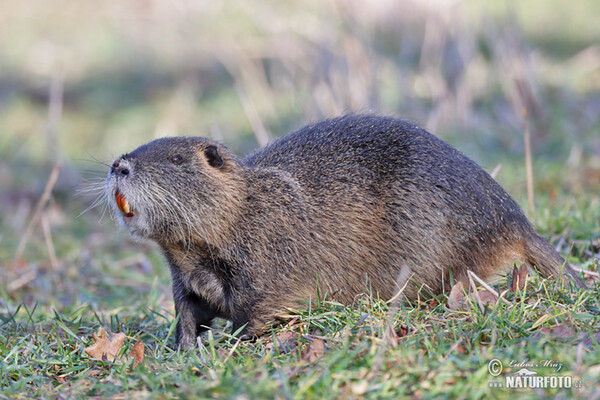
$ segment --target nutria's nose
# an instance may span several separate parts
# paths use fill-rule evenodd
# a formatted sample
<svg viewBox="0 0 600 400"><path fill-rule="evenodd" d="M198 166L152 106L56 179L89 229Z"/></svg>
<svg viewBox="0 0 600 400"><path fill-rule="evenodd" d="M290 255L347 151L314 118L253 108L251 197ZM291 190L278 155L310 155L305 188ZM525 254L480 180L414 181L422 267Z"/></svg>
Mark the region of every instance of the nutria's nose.
<svg viewBox="0 0 600 400"><path fill-rule="evenodd" d="M111 168L111 173L116 175L125 176L129 175L130 170L129 169L126 162L123 162L123 160L119 161L120 160L115 160L112 165Z"/></svg>

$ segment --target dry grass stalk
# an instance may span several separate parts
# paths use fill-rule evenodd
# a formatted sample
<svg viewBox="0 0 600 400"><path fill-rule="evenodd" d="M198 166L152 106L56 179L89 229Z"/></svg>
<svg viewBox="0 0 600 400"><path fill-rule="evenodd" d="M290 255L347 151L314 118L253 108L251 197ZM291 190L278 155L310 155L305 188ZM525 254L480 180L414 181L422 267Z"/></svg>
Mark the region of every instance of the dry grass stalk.
<svg viewBox="0 0 600 400"><path fill-rule="evenodd" d="M62 115L64 91L64 73L61 71L56 71L52 74L49 91L49 97L47 113L47 119L45 131L46 142L49 150L47 153L50 161L55 161L58 156L58 152L59 148L58 144L57 135Z"/></svg>
<svg viewBox="0 0 600 400"><path fill-rule="evenodd" d="M9 283L6 288L8 293L12 293L16 291L26 285L37 277L37 272L32 270L25 273Z"/></svg>
<svg viewBox="0 0 600 400"><path fill-rule="evenodd" d="M532 162L532 158L530 140L530 135L528 123L528 117L527 108L523 107L523 120L524 126L523 130L525 158L527 192L529 211L531 215L535 212L534 205L534 188Z"/></svg>
<svg viewBox="0 0 600 400"><path fill-rule="evenodd" d="M41 224L48 252L51 267L53 271L58 271L58 262L52 237L51 230L47 215L46 213L42 213Z"/></svg>
<svg viewBox="0 0 600 400"><path fill-rule="evenodd" d="M494 179L496 179L497 174L498 174L502 167L502 164L498 164L492 171L490 174L490 176Z"/></svg>
<svg viewBox="0 0 600 400"><path fill-rule="evenodd" d="M414 275L411 270L411 269L405 266L401 271L398 278L396 282L398 286L402 285L394 296L385 303L390 304L395 302L399 298Z"/></svg>
<svg viewBox="0 0 600 400"><path fill-rule="evenodd" d="M478 292L475 284L471 276L471 274L469 274L468 277L472 292L474 293L475 297L476 300L481 312L483 313L484 311L484 307L481 299Z"/></svg>
<svg viewBox="0 0 600 400"><path fill-rule="evenodd" d="M583 269L579 267L573 266L575 265L570 265L570 266L573 270L577 272L582 273L588 276L599 277L600 277L600 274L597 272Z"/></svg>
<svg viewBox="0 0 600 400"><path fill-rule="evenodd" d="M19 260L22 259L23 252L28 241L33 231L41 220L43 211L51 197L52 190L55 185L60 173L61 168L61 164L56 164L53 169L48 180L42 195L36 204L35 211L24 233L21 237L15 253L15 260Z"/></svg>
<svg viewBox="0 0 600 400"><path fill-rule="evenodd" d="M266 129L254 104L251 100L242 86L236 83L235 87L236 93L237 93L249 122L252 128L257 141L259 146L263 147L267 145L269 140L269 135Z"/></svg>
<svg viewBox="0 0 600 400"><path fill-rule="evenodd" d="M479 284L491 293L497 297L498 297L507 305L512 305L512 304L496 291L488 284L479 277L474 273L472 271L468 271L469 276L473 278L472 279L476 280Z"/></svg>

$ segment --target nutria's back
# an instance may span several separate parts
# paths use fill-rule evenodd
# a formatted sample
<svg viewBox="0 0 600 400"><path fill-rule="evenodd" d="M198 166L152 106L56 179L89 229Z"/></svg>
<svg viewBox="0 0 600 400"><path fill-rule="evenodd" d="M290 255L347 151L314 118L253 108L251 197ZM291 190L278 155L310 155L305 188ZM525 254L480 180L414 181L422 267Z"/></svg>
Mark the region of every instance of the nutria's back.
<svg viewBox="0 0 600 400"><path fill-rule="evenodd" d="M403 209L412 204L401 202L410 199L418 199L434 207L428 210L440 221L445 220L444 215L453 217L449 227L454 227L458 224L481 230L482 236L498 227L529 225L518 205L484 170L457 150L414 124L397 119L374 116L361 116L352 115L317 123L290 134L248 156L244 161L247 166L272 167L286 171L301 183L303 187L319 200L336 203L340 201L352 203L353 198L344 198L346 191L387 204L393 210L397 207ZM464 215L467 219L453 220Z"/></svg>
<svg viewBox="0 0 600 400"><path fill-rule="evenodd" d="M378 229L385 247L381 250L391 264L404 264L427 278L419 281L429 284L429 289L435 293L447 288L442 286L451 267L455 278L460 278L466 269L498 269L497 262L490 262L498 252L515 254L517 259L524 260L521 242L533 234L533 229L514 200L482 169L458 151L416 125L397 119L374 116L357 116L351 115L314 124L290 134L247 157L245 163L250 166L272 167L286 171L293 177L320 208L316 209L321 225L332 231L339 230L340 236L345 228L339 226L368 218ZM408 289L409 297L413 298L418 285L414 285L412 290Z"/></svg>
<svg viewBox="0 0 600 400"><path fill-rule="evenodd" d="M277 140L241 161L222 145L204 138L175 138L156 140L114 161L106 191L114 201L114 214L134 234L152 239L161 246L171 268L176 309L180 319L177 330L178 344L193 347L195 336L216 316L229 318L245 337L257 334L282 311L322 294L349 304L366 289L388 300L402 288L404 299L450 290L451 280L464 279L468 269L487 279L516 262L529 262L548 276L558 274L563 259L537 235L512 198L483 170L459 152L416 125L394 118L352 115L315 123Z"/></svg>

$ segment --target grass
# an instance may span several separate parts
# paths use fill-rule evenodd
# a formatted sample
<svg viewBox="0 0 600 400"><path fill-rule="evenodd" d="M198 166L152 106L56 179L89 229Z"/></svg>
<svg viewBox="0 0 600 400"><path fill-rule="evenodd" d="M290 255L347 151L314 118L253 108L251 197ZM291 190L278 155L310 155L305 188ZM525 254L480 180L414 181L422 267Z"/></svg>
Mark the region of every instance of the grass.
<svg viewBox="0 0 600 400"><path fill-rule="evenodd" d="M569 375L580 388L518 392L526 397L561 396L589 397L596 389L600 373L600 355L596 335L600 323L598 290L579 292L535 277L515 304L508 306L500 303L487 306L483 312L474 303L461 312L448 309L444 295L436 301L393 307L366 294L355 308L323 301L295 314L293 325L273 328L272 337L289 330L300 333L298 348L288 353L267 345L273 338L266 336L253 343L240 343L233 349L221 333L224 324L203 337L204 350L180 354L172 350L173 315L160 302L162 294L157 285L126 302L114 297L115 309L109 310L110 296L100 309L92 303L74 304L59 311L48 305L27 306L10 301L6 305L8 312L2 316L0 340L3 396L7 398L54 397L80 398L91 396L123 398L240 398L349 398L367 397L386 398L413 397L428 398L512 398L514 390L489 389L490 382L499 381L488 373L489 360L498 359L506 365L513 361L549 362L562 368L537 368L541 375ZM146 361L136 369L126 362L106 362L90 359L83 351L98 327L128 334L124 353L138 340L146 345ZM301 353L315 337L326 339L324 355L313 362L302 360ZM540 334L544 329L568 324L579 337L567 338ZM389 334L402 327L409 331L394 340ZM507 367L503 374L515 373L516 368Z"/></svg>

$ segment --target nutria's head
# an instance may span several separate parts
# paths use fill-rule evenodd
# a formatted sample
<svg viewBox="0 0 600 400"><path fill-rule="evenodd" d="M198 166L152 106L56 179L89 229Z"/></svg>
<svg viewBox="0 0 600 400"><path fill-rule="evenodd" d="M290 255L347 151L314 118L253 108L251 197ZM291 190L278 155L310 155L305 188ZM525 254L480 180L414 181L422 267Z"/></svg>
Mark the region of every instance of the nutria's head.
<svg viewBox="0 0 600 400"><path fill-rule="evenodd" d="M239 175L240 161L226 148L220 144L204 138L196 137L174 137L154 140L114 160L107 178L106 191L114 218L137 239L151 239L161 244L200 241L211 242L218 237L220 232L235 213L236 199L240 198L241 185Z"/></svg>

